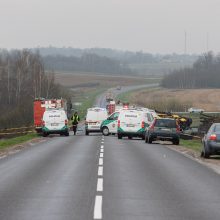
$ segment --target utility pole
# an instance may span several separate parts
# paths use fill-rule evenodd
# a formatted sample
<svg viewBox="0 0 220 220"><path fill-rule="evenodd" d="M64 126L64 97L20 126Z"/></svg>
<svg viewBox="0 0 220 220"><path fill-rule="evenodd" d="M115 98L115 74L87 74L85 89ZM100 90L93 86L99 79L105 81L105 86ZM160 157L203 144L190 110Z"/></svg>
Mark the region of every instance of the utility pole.
<svg viewBox="0 0 220 220"><path fill-rule="evenodd" d="M207 31L206 40L206 50L208 54L209 51L209 33Z"/></svg>
<svg viewBox="0 0 220 220"><path fill-rule="evenodd" d="M186 56L187 50L187 32L185 30L185 36L184 49L184 53Z"/></svg>

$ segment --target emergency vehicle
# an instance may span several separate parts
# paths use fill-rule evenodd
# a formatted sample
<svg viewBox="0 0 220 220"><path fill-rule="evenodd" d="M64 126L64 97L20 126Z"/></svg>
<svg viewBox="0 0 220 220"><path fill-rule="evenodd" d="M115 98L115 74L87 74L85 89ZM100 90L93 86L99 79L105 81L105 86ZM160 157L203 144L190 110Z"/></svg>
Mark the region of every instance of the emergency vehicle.
<svg viewBox="0 0 220 220"><path fill-rule="evenodd" d="M103 134L103 135L108 136L110 134L117 134L117 127L118 117L120 112L114 112L114 113L110 115L107 119L102 122L101 126L101 130Z"/></svg>
<svg viewBox="0 0 220 220"><path fill-rule="evenodd" d="M108 116L107 111L105 108L93 107L95 108L89 108L87 111L85 126L85 134L88 135L92 132L101 132L101 125L103 121L107 119Z"/></svg>
<svg viewBox="0 0 220 220"><path fill-rule="evenodd" d="M42 118L43 120L43 115L47 108L48 109L62 109L65 111L67 111L67 103L65 99L49 99L39 98L34 100L34 123L35 129L38 133L42 131L43 123Z"/></svg>
<svg viewBox="0 0 220 220"><path fill-rule="evenodd" d="M69 136L69 132L68 121L66 113L63 109L48 109L44 112L42 121L43 125L42 128L43 136L47 136L50 134L58 134L62 135Z"/></svg>
<svg viewBox="0 0 220 220"><path fill-rule="evenodd" d="M152 114L148 109L142 108L138 108L134 109L127 109L120 111L120 113L118 117L117 125L117 129L118 139L121 139L126 136L130 139L132 139L132 137L140 137L143 139L144 139L145 129L147 127L151 124L154 119L153 115Z"/></svg>

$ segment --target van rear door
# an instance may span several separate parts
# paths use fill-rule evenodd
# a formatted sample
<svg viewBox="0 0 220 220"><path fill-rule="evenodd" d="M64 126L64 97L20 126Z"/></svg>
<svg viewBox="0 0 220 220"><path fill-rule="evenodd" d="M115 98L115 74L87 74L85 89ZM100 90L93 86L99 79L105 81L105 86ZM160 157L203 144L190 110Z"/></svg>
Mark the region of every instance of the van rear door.
<svg viewBox="0 0 220 220"><path fill-rule="evenodd" d="M137 132L140 128L141 130L141 126L143 114L140 112L133 110L123 111L122 117L120 117L120 125L121 129L122 129L127 132Z"/></svg>

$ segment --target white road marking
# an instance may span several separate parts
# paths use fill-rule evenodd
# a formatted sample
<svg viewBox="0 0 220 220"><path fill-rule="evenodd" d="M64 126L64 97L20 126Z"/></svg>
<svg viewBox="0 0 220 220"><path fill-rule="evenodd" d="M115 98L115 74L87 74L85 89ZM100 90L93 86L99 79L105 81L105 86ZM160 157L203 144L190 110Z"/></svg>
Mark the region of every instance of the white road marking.
<svg viewBox="0 0 220 220"><path fill-rule="evenodd" d="M103 166L99 166L98 171L98 176L103 176Z"/></svg>
<svg viewBox="0 0 220 220"><path fill-rule="evenodd" d="M101 165L102 167L103 163L103 158L99 158L99 165Z"/></svg>
<svg viewBox="0 0 220 220"><path fill-rule="evenodd" d="M104 145L101 145L101 149L104 149Z"/></svg>
<svg viewBox="0 0 220 220"><path fill-rule="evenodd" d="M97 190L98 192L102 192L103 190L103 178L98 178L97 185Z"/></svg>
<svg viewBox="0 0 220 220"><path fill-rule="evenodd" d="M102 141L101 144L104 144L104 141Z"/></svg>
<svg viewBox="0 0 220 220"><path fill-rule="evenodd" d="M100 149L100 152L103 153L104 153L104 149Z"/></svg>
<svg viewBox="0 0 220 220"><path fill-rule="evenodd" d="M102 196L96 196L94 210L94 219L102 219Z"/></svg>
<svg viewBox="0 0 220 220"><path fill-rule="evenodd" d="M100 153L100 158L103 158L104 157L104 153Z"/></svg>

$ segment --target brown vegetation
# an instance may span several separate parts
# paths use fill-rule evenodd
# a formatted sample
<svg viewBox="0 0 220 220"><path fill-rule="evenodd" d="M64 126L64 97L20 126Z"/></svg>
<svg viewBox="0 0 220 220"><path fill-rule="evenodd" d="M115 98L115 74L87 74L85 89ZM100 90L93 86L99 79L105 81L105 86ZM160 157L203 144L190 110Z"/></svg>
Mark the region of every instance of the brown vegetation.
<svg viewBox="0 0 220 220"><path fill-rule="evenodd" d="M98 75L94 73L56 73L55 76L55 81L66 87L73 87L71 88L78 87L93 87L97 86L112 87L120 85L123 86L134 85L138 85L143 84L149 82L149 79L145 79L136 77L113 76L110 76Z"/></svg>
<svg viewBox="0 0 220 220"><path fill-rule="evenodd" d="M134 93L131 97L131 101L135 102L135 103L156 109L166 111L166 110L171 111L184 111L191 107L201 108L207 111L220 111L220 89L197 89L181 90L161 89L151 90L144 90Z"/></svg>

